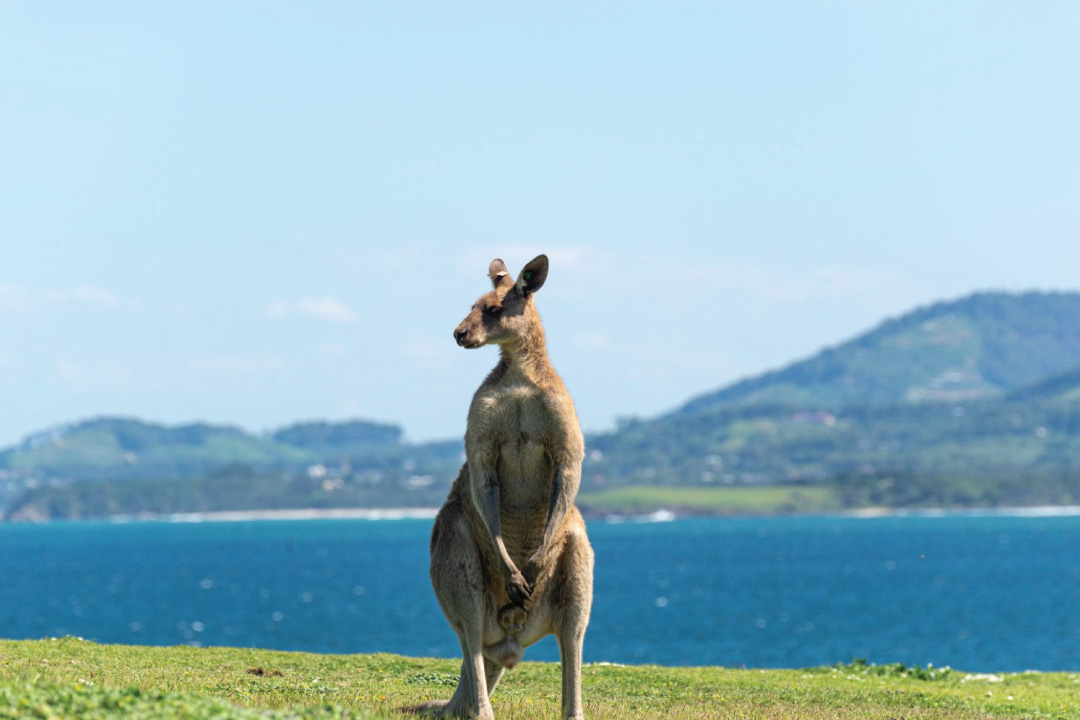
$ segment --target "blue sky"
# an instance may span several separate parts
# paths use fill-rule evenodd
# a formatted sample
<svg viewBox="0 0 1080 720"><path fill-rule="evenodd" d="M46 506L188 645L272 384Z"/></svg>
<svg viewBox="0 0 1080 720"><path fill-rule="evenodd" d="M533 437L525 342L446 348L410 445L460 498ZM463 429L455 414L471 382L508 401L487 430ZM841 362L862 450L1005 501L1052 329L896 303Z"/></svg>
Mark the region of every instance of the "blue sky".
<svg viewBox="0 0 1080 720"><path fill-rule="evenodd" d="M93 415L122 414L169 422L208 420L263 430L301 419L362 417L401 423L412 440L460 436L470 395L495 360L495 350L457 349L450 333L486 285L487 262L501 256L514 272L540 251L552 257L548 284L537 297L554 362L572 391L585 429L610 428L617 416L657 414L696 394L815 352L916 306L982 289L1080 289L1080 7L1072 3L590 3L537 7L434 3L36 3L0 2L0 444L49 425Z"/></svg>

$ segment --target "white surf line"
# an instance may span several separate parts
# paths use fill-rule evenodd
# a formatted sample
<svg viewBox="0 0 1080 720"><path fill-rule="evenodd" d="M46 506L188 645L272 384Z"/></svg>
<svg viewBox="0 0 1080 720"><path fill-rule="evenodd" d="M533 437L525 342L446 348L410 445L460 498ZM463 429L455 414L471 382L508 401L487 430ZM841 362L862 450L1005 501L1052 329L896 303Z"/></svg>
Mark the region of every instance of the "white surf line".
<svg viewBox="0 0 1080 720"><path fill-rule="evenodd" d="M840 517L864 519L895 517L943 518L954 517L1011 517L1024 518L1067 517L1080 516L1080 505L1068 505L1066 506L1041 506L986 508L929 508L915 509L893 508L871 508L843 511L837 514Z"/></svg>
<svg viewBox="0 0 1080 720"><path fill-rule="evenodd" d="M121 515L110 516L107 521L115 523L150 522L191 523L214 522L288 521L303 520L343 519L384 520L417 519L434 519L439 508L339 508L337 509L297 509L238 511L221 511L190 513Z"/></svg>

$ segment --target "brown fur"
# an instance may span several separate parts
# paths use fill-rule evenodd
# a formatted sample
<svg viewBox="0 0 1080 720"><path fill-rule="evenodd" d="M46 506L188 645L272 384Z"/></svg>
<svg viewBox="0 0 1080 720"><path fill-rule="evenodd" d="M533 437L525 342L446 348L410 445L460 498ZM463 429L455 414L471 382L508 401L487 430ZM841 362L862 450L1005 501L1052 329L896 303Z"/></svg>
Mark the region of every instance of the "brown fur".
<svg viewBox="0 0 1080 720"><path fill-rule="evenodd" d="M469 349L497 343L501 359L477 390L471 404L465 438L466 460L435 522L431 542L431 577L440 605L459 637L464 657L458 688L451 700L428 703L412 709L441 716L493 717L489 697L504 670L520 661L524 648L553 633L558 639L562 663L563 718L581 719L581 649L591 606L593 557L581 515L573 505L579 484L584 443L570 395L548 360L543 329L532 296L546 280L548 261L543 254L525 266L516 284L500 259L492 262L488 272L495 289L480 298L453 334L460 345Z"/></svg>

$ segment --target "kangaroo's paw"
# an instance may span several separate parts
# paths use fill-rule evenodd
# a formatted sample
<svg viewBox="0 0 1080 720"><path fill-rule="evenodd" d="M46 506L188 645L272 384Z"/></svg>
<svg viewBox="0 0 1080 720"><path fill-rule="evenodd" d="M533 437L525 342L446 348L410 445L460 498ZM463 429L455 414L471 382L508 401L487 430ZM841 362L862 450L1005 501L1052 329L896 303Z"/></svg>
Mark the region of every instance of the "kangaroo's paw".
<svg viewBox="0 0 1080 720"><path fill-rule="evenodd" d="M445 717L445 709L448 704L448 700L433 700L400 708L400 712L418 715L422 716L440 718Z"/></svg>

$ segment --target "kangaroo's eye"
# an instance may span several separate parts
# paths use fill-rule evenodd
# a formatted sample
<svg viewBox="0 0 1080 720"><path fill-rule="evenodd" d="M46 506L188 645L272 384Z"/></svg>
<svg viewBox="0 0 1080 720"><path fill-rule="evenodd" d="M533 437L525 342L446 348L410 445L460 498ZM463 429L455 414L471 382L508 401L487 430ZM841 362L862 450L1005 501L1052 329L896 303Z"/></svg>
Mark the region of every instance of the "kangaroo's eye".
<svg viewBox="0 0 1080 720"><path fill-rule="evenodd" d="M498 317L501 313L503 309L499 306L490 306L485 308L486 314L491 317Z"/></svg>

